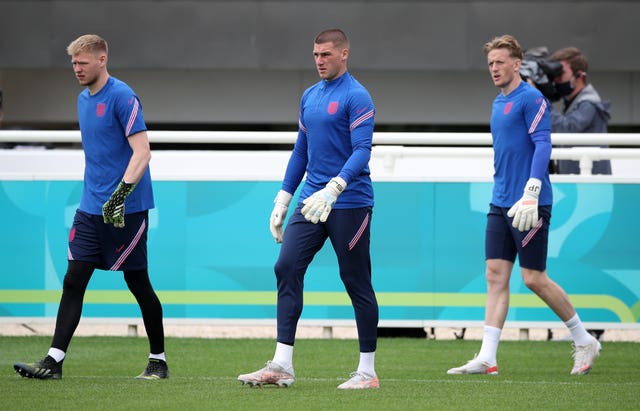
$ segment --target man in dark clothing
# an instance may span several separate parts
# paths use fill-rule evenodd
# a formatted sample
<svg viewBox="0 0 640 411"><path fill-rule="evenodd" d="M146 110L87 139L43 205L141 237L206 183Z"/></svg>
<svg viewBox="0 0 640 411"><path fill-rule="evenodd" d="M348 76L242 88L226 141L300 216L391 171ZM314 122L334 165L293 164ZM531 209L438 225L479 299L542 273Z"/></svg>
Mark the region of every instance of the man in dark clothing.
<svg viewBox="0 0 640 411"><path fill-rule="evenodd" d="M557 50L550 58L561 62L563 67L562 74L553 80L559 94L564 98L564 109L562 113L557 110L550 110L552 133L607 133L607 124L610 118L610 101L602 101L598 93L592 85L588 83L587 76L588 62L586 56L578 49L574 47L570 47ZM579 162L571 160L558 160L556 173L561 174L580 174ZM611 165L610 160L601 160L593 162L592 174L611 174Z"/></svg>

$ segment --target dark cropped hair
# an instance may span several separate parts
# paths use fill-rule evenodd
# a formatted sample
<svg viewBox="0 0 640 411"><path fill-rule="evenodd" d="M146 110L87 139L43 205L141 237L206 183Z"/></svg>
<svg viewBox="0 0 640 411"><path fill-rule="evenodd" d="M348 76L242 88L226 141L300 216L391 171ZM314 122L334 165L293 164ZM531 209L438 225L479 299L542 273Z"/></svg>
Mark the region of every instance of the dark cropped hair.
<svg viewBox="0 0 640 411"><path fill-rule="evenodd" d="M349 42L345 33L341 30L336 28L331 28L333 29L328 29L321 32L315 37L314 44L321 44L329 42L333 43L335 47L342 48L349 48Z"/></svg>

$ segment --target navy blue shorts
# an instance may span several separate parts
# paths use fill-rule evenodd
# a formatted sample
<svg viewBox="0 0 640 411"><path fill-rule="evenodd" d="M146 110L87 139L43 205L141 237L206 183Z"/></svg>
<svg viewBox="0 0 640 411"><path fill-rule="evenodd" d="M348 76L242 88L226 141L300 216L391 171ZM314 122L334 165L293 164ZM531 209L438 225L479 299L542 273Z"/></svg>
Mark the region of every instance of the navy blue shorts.
<svg viewBox="0 0 640 411"><path fill-rule="evenodd" d="M77 210L69 236L68 255L68 260L91 262L99 269L114 271L137 270L147 269L147 251L148 211L139 212L125 215L125 227L117 228L110 224L105 224L102 215L93 215Z"/></svg>
<svg viewBox="0 0 640 411"><path fill-rule="evenodd" d="M539 206L538 211L540 224L525 232L521 232L516 228L512 227L513 218L507 216L508 208L502 208L491 204L487 219L485 238L485 259L501 259L515 262L516 255L518 256L520 267L541 271L546 269L549 227L551 215L551 206Z"/></svg>

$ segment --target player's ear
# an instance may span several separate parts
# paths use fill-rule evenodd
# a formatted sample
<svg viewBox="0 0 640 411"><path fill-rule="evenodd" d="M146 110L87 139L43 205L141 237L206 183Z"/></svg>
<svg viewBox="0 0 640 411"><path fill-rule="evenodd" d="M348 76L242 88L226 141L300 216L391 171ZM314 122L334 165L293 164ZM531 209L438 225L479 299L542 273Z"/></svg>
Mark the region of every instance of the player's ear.
<svg viewBox="0 0 640 411"><path fill-rule="evenodd" d="M516 58L514 61L514 71L518 73L521 67L521 59Z"/></svg>
<svg viewBox="0 0 640 411"><path fill-rule="evenodd" d="M346 48L342 50L342 61L346 61L348 59L349 53L349 49Z"/></svg>

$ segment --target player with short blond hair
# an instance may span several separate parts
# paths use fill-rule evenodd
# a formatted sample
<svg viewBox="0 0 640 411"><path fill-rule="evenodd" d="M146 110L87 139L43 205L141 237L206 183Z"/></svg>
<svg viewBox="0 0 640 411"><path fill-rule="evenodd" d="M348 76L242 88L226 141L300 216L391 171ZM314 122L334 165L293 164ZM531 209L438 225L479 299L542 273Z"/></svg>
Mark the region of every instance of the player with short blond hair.
<svg viewBox="0 0 640 411"><path fill-rule="evenodd" d="M139 305L148 337L150 352L146 369L136 379L163 379L169 377L164 348L163 314L161 304L151 284L148 273L147 251L148 211L154 207L154 201L149 166L151 155L148 137L140 100L127 84L109 75L107 68L108 43L98 35L90 34L81 36L69 44L67 49L78 83L86 87L78 97L77 107L85 160L84 182L81 200L75 215L68 242L68 266L63 283L63 291L58 311L53 339L47 357L34 363L16 363L13 368L23 377L42 379L62 379L62 366L72 337L80 320L85 291L95 269L123 272L126 283Z"/></svg>
<svg viewBox="0 0 640 411"><path fill-rule="evenodd" d="M549 228L553 199L548 167L551 152L550 125L547 99L538 90L522 80L519 71L522 59L522 51L516 39L508 34L493 39L483 46L493 84L501 90L493 103L490 125L494 152L494 182L492 198L487 219L485 246L487 290L484 331L480 352L474 359L459 367L449 369L447 374L498 374L497 353L499 340L509 307L509 283L516 256L519 261L524 284L543 300L565 324L570 331L575 347L572 375L583 375L589 372L601 348L600 343L588 333L564 290L547 275L546 265Z"/></svg>

